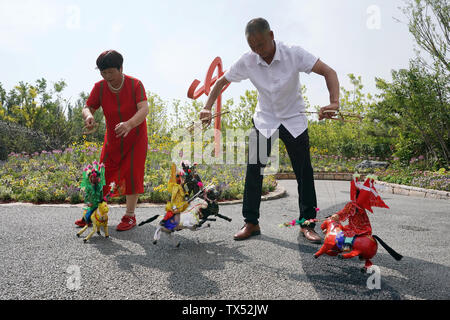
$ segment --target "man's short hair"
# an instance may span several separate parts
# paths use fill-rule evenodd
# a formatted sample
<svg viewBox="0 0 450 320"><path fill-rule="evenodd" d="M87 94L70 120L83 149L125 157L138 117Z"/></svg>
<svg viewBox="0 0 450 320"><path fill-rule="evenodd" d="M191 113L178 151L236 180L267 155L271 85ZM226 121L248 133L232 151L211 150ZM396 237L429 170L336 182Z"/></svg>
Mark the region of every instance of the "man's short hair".
<svg viewBox="0 0 450 320"><path fill-rule="evenodd" d="M263 18L257 18L253 19L247 24L245 33L247 37L250 35L257 33L262 33L266 31L270 31L271 29L269 24L268 21Z"/></svg>
<svg viewBox="0 0 450 320"><path fill-rule="evenodd" d="M114 50L109 50L102 53L101 53L96 62L97 66L100 71L102 71L109 68L117 68L119 71L122 66L123 66L123 62L124 60L122 55L118 52Z"/></svg>

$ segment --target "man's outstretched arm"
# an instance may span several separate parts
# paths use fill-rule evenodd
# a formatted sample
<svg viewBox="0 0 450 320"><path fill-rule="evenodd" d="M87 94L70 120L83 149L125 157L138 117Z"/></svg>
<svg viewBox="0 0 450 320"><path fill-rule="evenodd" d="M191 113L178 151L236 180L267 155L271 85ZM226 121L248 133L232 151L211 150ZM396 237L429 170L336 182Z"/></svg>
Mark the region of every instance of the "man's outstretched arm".
<svg viewBox="0 0 450 320"><path fill-rule="evenodd" d="M312 69L312 72L321 75L325 77L326 83L330 96L330 104L320 109L319 114L319 121L325 118L329 119L333 117L333 113L325 113L324 111L330 110L334 110L339 111L339 95L340 93L339 82L337 74L333 69L326 64L320 60L318 60Z"/></svg>
<svg viewBox="0 0 450 320"><path fill-rule="evenodd" d="M204 108L200 113L200 121L201 119L204 124L210 124L212 119L211 116L211 110L214 103L215 102L222 91L224 87L230 83L225 77L226 76L222 76L216 83L213 88L207 100Z"/></svg>

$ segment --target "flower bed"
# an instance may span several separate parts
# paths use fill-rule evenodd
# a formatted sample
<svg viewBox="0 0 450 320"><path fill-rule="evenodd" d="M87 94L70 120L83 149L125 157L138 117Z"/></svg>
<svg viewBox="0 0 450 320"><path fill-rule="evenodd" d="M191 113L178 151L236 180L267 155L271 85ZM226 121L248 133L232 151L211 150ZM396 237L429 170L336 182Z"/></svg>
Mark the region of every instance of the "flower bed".
<svg viewBox="0 0 450 320"><path fill-rule="evenodd" d="M0 202L8 202L55 203L68 203L77 204L83 202L83 192L79 189L83 168L88 164L99 159L101 146L94 143L86 142L79 145L74 143L71 148L49 152L44 151L30 155L24 153L18 154L10 154L8 160L0 166ZM171 161L169 152L163 150L169 146L169 142L163 142L149 147L144 178L145 193L140 196L139 202L164 203L169 200L169 194L167 190L167 183L169 179ZM242 165L211 166L199 165L198 172L206 185L213 184L219 187L222 192L219 201L238 199L242 199L243 195L245 172L246 167ZM263 187L263 195L275 190L277 183L272 175L264 178ZM126 197L122 197L112 200L113 203L124 203Z"/></svg>
<svg viewBox="0 0 450 320"><path fill-rule="evenodd" d="M74 143L71 147L64 150L44 151L30 155L24 153L18 154L10 154L8 160L0 165L0 202L64 203L78 204L83 202L83 193L79 187L83 168L88 164L100 158L101 145L90 142L79 144ZM175 143L166 137L151 136L148 152L144 180L145 193L140 196L139 202L164 203L170 198L167 189L171 162L170 151ZM389 163L395 163L387 169L379 170L358 170L362 174L375 173L381 181L436 190L450 191L450 173L444 169L434 172L424 170L417 167L403 167L396 165L394 160L389 158ZM213 183L222 190L220 201L242 199L243 195L246 165L198 165L198 171L206 185ZM364 160L377 160L388 161L384 159L355 157L351 158L326 154L327 150L317 150L314 146L311 150L311 158L316 177L319 173L324 180L328 177L346 173L352 174L356 172L356 166ZM285 151L281 149L279 173L292 173L292 167ZM265 176L263 184L263 195L274 191L277 185L275 176ZM113 203L121 203L125 202L125 197L113 199Z"/></svg>
<svg viewBox="0 0 450 320"><path fill-rule="evenodd" d="M378 170L375 172L379 180L392 183L411 186L420 188L438 190L450 192L450 173L444 169L440 169L439 171L435 172L423 170L407 168L399 169L401 168L389 168L385 170Z"/></svg>
<svg viewBox="0 0 450 320"><path fill-rule="evenodd" d="M319 179L335 179L336 174L341 174L348 173L350 175L356 172L363 174L370 174L374 173L378 178L381 181L421 188L445 191L450 192L450 172L443 168L435 172L423 169L423 163L420 163L421 158L412 159L409 167L398 165L398 159L394 158L387 159L383 159L376 157L370 157L366 158L358 157L349 158L345 157L318 153L316 148L311 148L311 159L315 174ZM371 169L357 170L356 166L364 160L388 161L391 166L386 169L379 169L375 170ZM292 167L288 158L282 151L280 154L280 173L293 173Z"/></svg>
<svg viewBox="0 0 450 320"><path fill-rule="evenodd" d="M311 156L311 160L313 168L315 172L338 173L354 173L358 170L361 173L372 173L372 169L356 170L356 166L365 160L388 161L385 159L381 159L378 157L370 157L366 158L360 157L353 157L349 158L341 156L335 155L321 154L314 152L314 148L312 148ZM281 153L280 158L280 168L279 172L292 172L293 170L288 157Z"/></svg>

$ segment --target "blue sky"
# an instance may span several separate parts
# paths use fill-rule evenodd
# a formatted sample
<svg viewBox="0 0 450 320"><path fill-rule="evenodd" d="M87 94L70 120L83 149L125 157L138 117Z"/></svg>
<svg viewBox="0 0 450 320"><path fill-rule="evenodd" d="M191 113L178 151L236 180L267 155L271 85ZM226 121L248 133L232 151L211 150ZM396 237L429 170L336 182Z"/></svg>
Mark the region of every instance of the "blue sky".
<svg viewBox="0 0 450 320"><path fill-rule="evenodd" d="M342 86L350 88L347 74L361 75L367 92L375 93L375 77L390 79L390 70L407 67L409 59L414 57L414 42L406 25L394 21L393 17L406 21L398 6L404 6L403 0L291 0L269 1L264 0L190 1L146 1L134 0L124 1L108 0L85 1L47 0L0 0L0 81L8 91L20 81L32 83L42 77L53 83L62 79L68 84L63 97L75 100L81 91L89 92L100 76L95 67L95 60L102 51L115 48L125 56L124 72L142 80L147 90L157 93L165 100L178 99L187 100L187 90L194 79L203 80L210 63L217 56L221 56L226 69L249 49L244 34L245 25L252 17L264 17L269 21L277 39L287 43L299 45L319 57L337 71ZM329 98L325 82L322 77L312 74L300 74L301 82L307 86L307 96L312 105L327 105ZM224 98L238 98L247 89L254 89L248 80L239 84L234 84L224 93Z"/></svg>

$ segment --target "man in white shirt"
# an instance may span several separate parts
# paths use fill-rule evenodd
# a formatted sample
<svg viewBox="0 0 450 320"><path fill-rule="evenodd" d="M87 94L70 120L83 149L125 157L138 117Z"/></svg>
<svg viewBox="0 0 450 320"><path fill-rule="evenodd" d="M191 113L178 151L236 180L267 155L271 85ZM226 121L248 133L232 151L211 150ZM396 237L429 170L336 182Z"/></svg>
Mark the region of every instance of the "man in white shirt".
<svg viewBox="0 0 450 320"><path fill-rule="evenodd" d="M330 104L319 111L319 120L332 117L339 108L339 82L336 72L316 57L299 46L289 46L279 41L274 40L274 35L270 28L269 24L264 18L258 18L250 21L246 28L246 35L251 51L245 54L219 79L211 92L204 108L200 114L200 119L205 123L211 123L211 108L222 90L229 82L238 82L249 79L258 90L258 102L253 119L254 128L249 138L249 155L244 192L243 213L246 225L234 236L234 240L244 240L252 236L261 234L258 220L262 189L263 176L261 171L267 163L274 140L278 137L284 142L296 176L298 184L300 219L315 219L317 204L309 148L308 123L305 114L305 105L301 92L299 73L304 72L308 74L312 72L324 76L330 96ZM307 240L319 244L322 240L314 230L315 224L308 225L302 225L300 229ZM266 150L266 156L260 156L260 149L262 145Z"/></svg>

